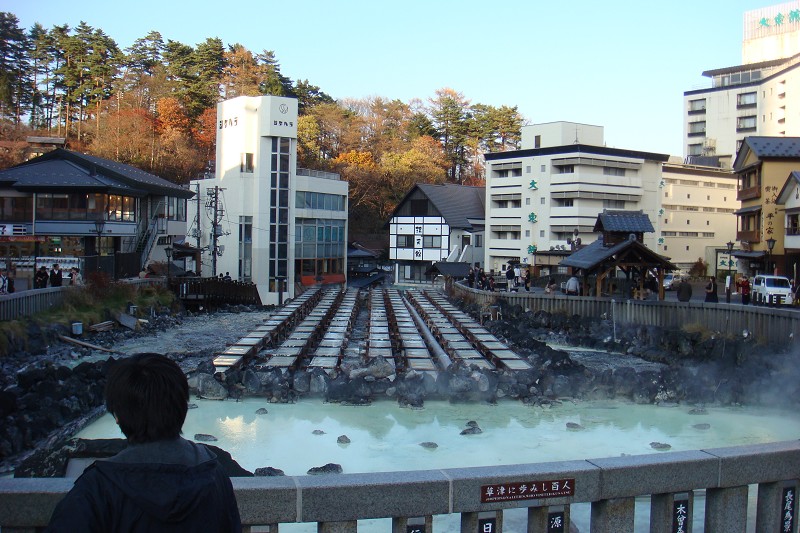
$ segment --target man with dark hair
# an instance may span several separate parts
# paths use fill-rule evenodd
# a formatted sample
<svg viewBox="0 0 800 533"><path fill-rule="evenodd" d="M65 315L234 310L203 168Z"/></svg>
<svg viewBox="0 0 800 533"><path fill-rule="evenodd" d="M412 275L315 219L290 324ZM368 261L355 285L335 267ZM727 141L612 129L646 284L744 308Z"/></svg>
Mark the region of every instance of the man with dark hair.
<svg viewBox="0 0 800 533"><path fill-rule="evenodd" d="M55 509L47 531L182 532L206 531L223 532L241 532L240 516L230 480L213 452L203 445L183 439L180 434L187 413L189 396L186 376L174 361L160 354L142 353L120 361L111 367L105 389L106 406L127 438L129 447L109 459L96 461L76 480L75 485Z"/></svg>

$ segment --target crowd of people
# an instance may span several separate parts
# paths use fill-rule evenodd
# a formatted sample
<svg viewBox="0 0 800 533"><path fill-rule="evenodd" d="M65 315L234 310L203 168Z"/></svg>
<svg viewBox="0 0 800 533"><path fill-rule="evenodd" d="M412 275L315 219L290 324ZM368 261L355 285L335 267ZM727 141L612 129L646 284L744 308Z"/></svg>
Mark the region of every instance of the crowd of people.
<svg viewBox="0 0 800 533"><path fill-rule="evenodd" d="M524 274L519 264L514 265L509 265L504 274L507 282L505 290L509 292L522 290L530 291L530 286L531 278L529 269L525 269ZM476 288L493 292L497 289L497 284L493 275L486 273L483 268L470 268L466 277L467 285L471 288Z"/></svg>

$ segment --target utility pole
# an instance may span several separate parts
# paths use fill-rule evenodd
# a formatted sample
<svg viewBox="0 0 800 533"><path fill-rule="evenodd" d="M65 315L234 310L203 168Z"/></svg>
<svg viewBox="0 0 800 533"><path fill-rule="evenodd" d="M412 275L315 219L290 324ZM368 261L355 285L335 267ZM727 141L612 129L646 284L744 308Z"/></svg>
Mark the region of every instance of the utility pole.
<svg viewBox="0 0 800 533"><path fill-rule="evenodd" d="M206 190L209 197L207 207L211 209L212 213L211 243L212 263L212 276L217 277L217 259L220 254L218 239L221 234L221 221L224 214L224 209L220 204L220 193L226 189L222 189L217 186Z"/></svg>
<svg viewBox="0 0 800 533"><path fill-rule="evenodd" d="M201 206L200 187L200 183L197 183L196 200L197 200L196 215L196 225L195 229L196 243L196 248L200 249L201 245ZM198 264L198 276L200 270Z"/></svg>

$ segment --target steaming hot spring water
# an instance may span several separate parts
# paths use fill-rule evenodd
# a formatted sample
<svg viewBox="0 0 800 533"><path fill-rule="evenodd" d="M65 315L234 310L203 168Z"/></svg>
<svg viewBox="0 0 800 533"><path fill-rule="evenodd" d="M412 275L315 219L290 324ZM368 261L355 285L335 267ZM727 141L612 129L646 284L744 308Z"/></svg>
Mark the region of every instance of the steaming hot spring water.
<svg viewBox="0 0 800 533"><path fill-rule="evenodd" d="M493 405L426 401L423 410L403 409L390 399L356 407L303 398L296 404L270 404L261 399L215 401L191 399L198 408L189 410L183 433L189 440L199 433L216 436L216 445L228 451L241 466L250 471L269 466L283 470L288 475L305 475L310 468L332 463L341 464L344 473L378 472L529 463L659 453L651 447L651 442L667 443L675 451L782 441L800 438L800 413L744 407L707 407L705 414L689 414L693 406L654 406L615 401L593 402L566 401L551 408L533 407L508 399ZM181 326L149 338L131 339L116 348L127 353L165 350L191 352L238 338L269 315L260 313L246 313L187 318ZM105 415L76 435L82 438L123 438L111 415ZM503 527L506 532L525 533L526 509L505 510ZM572 522L583 532L589 532L590 504L576 504L571 507ZM459 515L434 516L434 532L459 532ZM636 531L648 532L649 498L639 498L636 507ZM360 532L390 532L390 519L359 521ZM702 531L704 503L702 491L695 494L694 531ZM280 524L282 533L315 533L317 524ZM589 351L566 348L571 357L587 365L596 354ZM469 421L475 421L483 433L461 436ZM616 353L630 367L645 363ZM349 445L336 442L342 434L350 439ZM754 497L747 515L754 521ZM422 447L422 442L436 442L437 448ZM267 414L255 414L261 408L267 409ZM567 428L569 422L581 427Z"/></svg>
<svg viewBox="0 0 800 533"><path fill-rule="evenodd" d="M356 407L325 403L321 400L304 399L294 404L269 404L259 398L240 401L192 400L198 407L189 411L182 433L191 440L198 433L214 435L219 441L213 443L231 453L234 459L247 470L270 466L283 470L288 475L305 475L310 468L330 463L341 464L344 473L378 472L529 463L659 453L650 444L654 442L669 444L674 451L774 442L795 439L800 435L800 413L744 407L709 407L704 414L690 414L691 406L654 406L615 401L593 402L566 401L552 408L532 407L510 399L494 405L476 404L452 404L442 401L427 401L421 410L402 408L389 400ZM82 438L123 438L112 417L106 415L76 435ZM525 532L525 509L505 510L504 531ZM589 531L590 504L575 504L571 510L572 521L582 532ZM636 531L648 531L649 498L639 498L636 505ZM459 531L458 515L434 517L434 531ZM390 519L359 521L359 531L391 531ZM702 530L704 500L701 492L695 499L695 530ZM316 524L281 524L281 531L314 532ZM476 421L483 433L461 436L469 421ZM347 445L336 442L344 434L351 440ZM753 500L748 515L754 520L755 510ZM420 446L424 442L436 443L436 448ZM255 414L261 408L266 408L267 414Z"/></svg>

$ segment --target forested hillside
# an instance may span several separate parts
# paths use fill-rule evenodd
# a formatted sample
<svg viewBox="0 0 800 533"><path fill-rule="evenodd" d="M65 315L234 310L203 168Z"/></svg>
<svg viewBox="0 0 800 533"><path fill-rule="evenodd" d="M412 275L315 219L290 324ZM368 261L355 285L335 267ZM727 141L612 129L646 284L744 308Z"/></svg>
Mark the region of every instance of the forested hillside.
<svg viewBox="0 0 800 533"><path fill-rule="evenodd" d="M438 89L432 97L404 102L377 96L361 99L333 98L308 80L292 80L282 74L280 64L272 50L252 51L237 43L227 44L212 36L193 46L171 40L155 30L138 39L129 48L121 49L110 35L83 22L74 28L64 26L20 28L16 15L0 11L0 168L5 168L23 160L27 135L65 136L68 148L128 163L180 184L214 170L216 102L238 96L275 95L299 99L298 142L298 166L337 172L350 183L351 229L368 232L379 228L408 189L416 182L483 184L483 153L518 148L522 118L515 107L497 107L470 102L461 92L448 88Z"/></svg>

